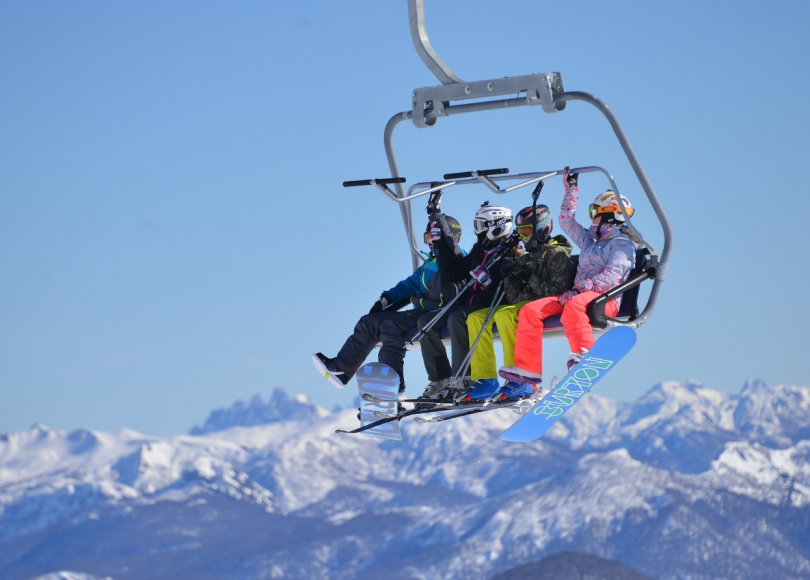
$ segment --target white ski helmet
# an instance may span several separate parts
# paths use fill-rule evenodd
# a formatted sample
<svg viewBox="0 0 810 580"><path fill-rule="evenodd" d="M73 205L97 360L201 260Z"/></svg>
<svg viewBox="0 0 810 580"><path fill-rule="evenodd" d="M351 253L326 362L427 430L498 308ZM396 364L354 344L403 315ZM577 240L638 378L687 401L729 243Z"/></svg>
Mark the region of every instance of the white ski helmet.
<svg viewBox="0 0 810 580"><path fill-rule="evenodd" d="M513 218L511 210L505 207L489 205L489 202L485 202L477 212L474 219L474 232L478 236L485 232L487 239L494 240L509 234L511 231Z"/></svg>
<svg viewBox="0 0 810 580"><path fill-rule="evenodd" d="M601 223L624 223L625 219L619 207L615 192L608 190L599 195L589 207L589 217L593 220L602 215ZM620 196L628 216L633 216L634 212L629 201L626 197Z"/></svg>

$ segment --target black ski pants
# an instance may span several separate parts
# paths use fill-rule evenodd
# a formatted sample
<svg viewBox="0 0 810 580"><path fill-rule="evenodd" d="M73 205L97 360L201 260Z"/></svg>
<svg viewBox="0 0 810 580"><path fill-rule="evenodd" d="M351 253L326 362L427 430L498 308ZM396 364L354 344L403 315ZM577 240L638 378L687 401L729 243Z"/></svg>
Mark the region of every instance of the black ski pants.
<svg viewBox="0 0 810 580"><path fill-rule="evenodd" d="M469 314L482 308L478 306L465 306L452 306L450 311L443 310L438 313L429 313L419 318L417 327L421 330L438 314L441 318L425 335L420 341L423 359L429 380L436 381L451 377L459 368L470 349L469 336L466 321ZM441 340L440 329L446 324L450 332L452 355L452 368L450 364L445 347Z"/></svg>
<svg viewBox="0 0 810 580"><path fill-rule="evenodd" d="M380 312L362 316L356 325L353 333L346 341L335 358L339 366L350 379L356 373L378 342L382 343L378 356L378 361L391 367L400 377L400 392L404 387L404 358L406 353L404 333L415 327L418 319L431 311L424 309L412 309L402 311Z"/></svg>

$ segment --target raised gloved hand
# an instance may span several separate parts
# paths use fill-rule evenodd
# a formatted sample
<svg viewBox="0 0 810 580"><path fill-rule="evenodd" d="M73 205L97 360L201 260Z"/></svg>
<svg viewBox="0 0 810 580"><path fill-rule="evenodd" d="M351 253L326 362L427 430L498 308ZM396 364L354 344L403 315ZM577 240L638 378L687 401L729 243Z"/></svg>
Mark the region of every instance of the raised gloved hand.
<svg viewBox="0 0 810 580"><path fill-rule="evenodd" d="M558 300L560 304L564 306L566 302L575 296L580 293L580 289L574 288L568 291L567 291L560 296Z"/></svg>
<svg viewBox="0 0 810 580"><path fill-rule="evenodd" d="M443 234L443 233L437 222L431 222L431 228L429 234L429 241L431 244L441 239Z"/></svg>
<svg viewBox="0 0 810 580"><path fill-rule="evenodd" d="M570 173L570 167L566 166L564 169L563 176L566 189L574 188L577 187L578 181L578 173Z"/></svg>
<svg viewBox="0 0 810 580"><path fill-rule="evenodd" d="M390 296L384 293L383 293L370 309L369 314L372 314L383 311L391 302Z"/></svg>

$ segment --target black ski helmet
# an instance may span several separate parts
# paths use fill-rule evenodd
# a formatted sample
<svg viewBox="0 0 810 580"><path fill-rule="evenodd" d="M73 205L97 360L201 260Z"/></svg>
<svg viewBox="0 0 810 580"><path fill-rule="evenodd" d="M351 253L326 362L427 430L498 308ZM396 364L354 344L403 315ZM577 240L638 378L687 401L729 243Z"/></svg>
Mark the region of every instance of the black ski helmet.
<svg viewBox="0 0 810 580"><path fill-rule="evenodd" d="M535 211L535 218L536 222L534 239L540 243L544 243L550 238L553 227L553 222L551 218L549 208L543 204L537 204ZM515 219L515 224L517 228L535 225L532 219L532 205L521 210L517 215Z"/></svg>
<svg viewBox="0 0 810 580"><path fill-rule="evenodd" d="M450 216L445 215L445 219L452 233L452 235L457 244L459 243L462 232L461 226L459 222L454 218ZM432 225L435 220L432 219L428 221L425 233L429 233L432 229Z"/></svg>

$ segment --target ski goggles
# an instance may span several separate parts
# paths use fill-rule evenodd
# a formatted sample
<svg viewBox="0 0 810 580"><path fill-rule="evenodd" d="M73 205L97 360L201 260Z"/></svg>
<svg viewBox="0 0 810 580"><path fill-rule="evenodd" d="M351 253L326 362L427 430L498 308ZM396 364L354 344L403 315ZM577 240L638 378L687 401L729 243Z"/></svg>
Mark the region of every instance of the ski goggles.
<svg viewBox="0 0 810 580"><path fill-rule="evenodd" d="M531 238L533 231L533 225L524 225L522 226L518 226L516 229L521 239L523 240Z"/></svg>
<svg viewBox="0 0 810 580"><path fill-rule="evenodd" d="M595 204L591 204L588 209L588 212L591 219L595 219L598 215L606 213L617 213L621 214L621 210L617 203L609 206L598 206ZM625 205L625 210L630 218L634 213L633 209Z"/></svg>

